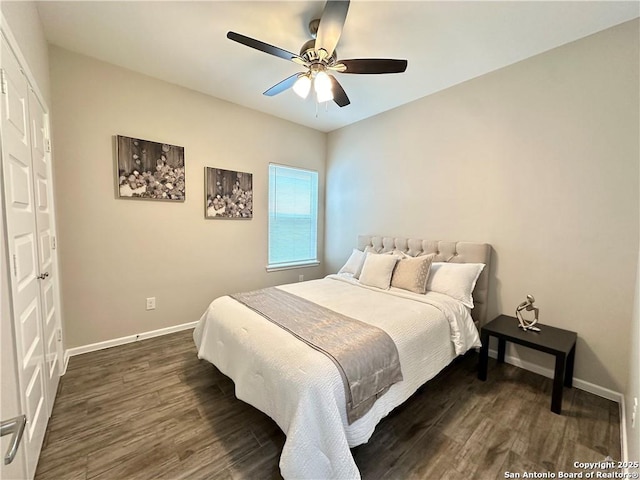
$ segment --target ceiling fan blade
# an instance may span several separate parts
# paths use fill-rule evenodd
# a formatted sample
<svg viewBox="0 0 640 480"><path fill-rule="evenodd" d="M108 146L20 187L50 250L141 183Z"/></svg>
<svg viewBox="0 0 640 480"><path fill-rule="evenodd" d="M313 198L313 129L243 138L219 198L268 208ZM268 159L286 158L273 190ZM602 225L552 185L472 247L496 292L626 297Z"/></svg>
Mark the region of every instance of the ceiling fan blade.
<svg viewBox="0 0 640 480"><path fill-rule="evenodd" d="M339 107L344 107L350 104L350 101L344 90L338 81L334 76L329 74L329 78L331 79L333 96L334 96L334 101Z"/></svg>
<svg viewBox="0 0 640 480"><path fill-rule="evenodd" d="M287 60L305 63L305 61L298 55L280 48L246 36L235 32L229 31L226 38L255 49Z"/></svg>
<svg viewBox="0 0 640 480"><path fill-rule="evenodd" d="M315 45L317 51L326 50L326 57L330 57L333 53L340 38L347 14L350 2L348 0L344 1L338 0L328 0L323 11L316 35L316 40Z"/></svg>
<svg viewBox="0 0 640 480"><path fill-rule="evenodd" d="M263 95L270 96L274 96L292 87L295 83L299 76L304 75L303 73L296 73L273 86L263 93Z"/></svg>
<svg viewBox="0 0 640 480"><path fill-rule="evenodd" d="M338 65L342 64L347 68L341 73L356 74L377 74L400 73L404 72L406 69L408 64L407 60L387 59L353 59L349 60L340 60Z"/></svg>

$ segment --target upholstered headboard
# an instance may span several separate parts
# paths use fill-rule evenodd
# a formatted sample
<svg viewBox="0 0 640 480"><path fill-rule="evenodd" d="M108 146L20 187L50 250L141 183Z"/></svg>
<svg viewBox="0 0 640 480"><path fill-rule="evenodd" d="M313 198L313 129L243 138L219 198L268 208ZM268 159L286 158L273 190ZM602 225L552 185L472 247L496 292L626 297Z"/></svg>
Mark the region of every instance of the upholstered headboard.
<svg viewBox="0 0 640 480"><path fill-rule="evenodd" d="M399 237L388 237L369 235L358 235L358 249L363 250L368 246L372 246L377 252L382 253L395 250L399 250L412 256L435 253L437 262L476 263L482 263L486 265L477 281L473 294L474 304L471 314L478 328L485 324L487 319L487 308L491 251L490 245L485 243L433 241L418 239L410 239Z"/></svg>

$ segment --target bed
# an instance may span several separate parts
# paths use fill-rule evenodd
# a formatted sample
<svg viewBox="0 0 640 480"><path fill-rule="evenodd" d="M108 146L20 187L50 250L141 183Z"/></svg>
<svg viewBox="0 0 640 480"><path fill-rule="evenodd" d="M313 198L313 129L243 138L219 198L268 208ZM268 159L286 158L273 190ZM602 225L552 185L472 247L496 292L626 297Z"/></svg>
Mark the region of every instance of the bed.
<svg viewBox="0 0 640 480"><path fill-rule="evenodd" d="M429 241L425 240L362 235L358 237L358 250L370 252L364 256L381 260L383 255L407 255L414 259L430 255L433 261L431 271L444 271L456 264L484 265L470 290L472 309L463 300L435 290L419 293L391 286L388 290L368 285L348 272L329 275L322 279L279 286L278 290L385 331L396 345L402 372L402 380L392 384L377 398L368 411L354 421L347 414L348 394L340 372L329 358L231 296L223 296L213 301L195 327L194 336L199 358L209 361L234 381L236 396L270 416L287 436L280 460L280 470L285 479L320 478L361 478L349 449L367 442L380 420L405 401L422 385L436 375L457 356L479 346L478 327L485 322L489 280L490 245L481 243Z"/></svg>

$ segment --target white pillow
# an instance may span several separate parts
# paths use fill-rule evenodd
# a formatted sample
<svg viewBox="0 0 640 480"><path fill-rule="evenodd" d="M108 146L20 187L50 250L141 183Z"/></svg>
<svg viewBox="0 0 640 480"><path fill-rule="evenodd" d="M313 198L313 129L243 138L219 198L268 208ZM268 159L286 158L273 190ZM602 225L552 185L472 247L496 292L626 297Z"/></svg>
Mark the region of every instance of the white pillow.
<svg viewBox="0 0 640 480"><path fill-rule="evenodd" d="M395 266L398 260L398 257L394 255L387 255L367 253L360 277L359 279L362 284L383 289L388 289L390 285L391 277Z"/></svg>
<svg viewBox="0 0 640 480"><path fill-rule="evenodd" d="M358 278L362 269L365 259L365 253L354 248L351 255L345 264L338 272L339 274L346 273L353 274L354 278Z"/></svg>
<svg viewBox="0 0 640 480"><path fill-rule="evenodd" d="M433 291L445 294L453 298L458 300L468 307L474 308L472 293L475 287L477 280L485 265L481 263L452 263L434 262L431 266L426 288L429 291Z"/></svg>

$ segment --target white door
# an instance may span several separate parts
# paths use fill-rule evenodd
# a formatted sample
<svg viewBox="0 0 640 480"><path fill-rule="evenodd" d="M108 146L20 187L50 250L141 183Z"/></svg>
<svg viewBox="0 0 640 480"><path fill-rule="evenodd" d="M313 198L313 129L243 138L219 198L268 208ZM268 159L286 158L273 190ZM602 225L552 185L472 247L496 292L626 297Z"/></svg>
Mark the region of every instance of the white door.
<svg viewBox="0 0 640 480"><path fill-rule="evenodd" d="M0 102L3 171L7 244L11 285L11 293L18 375L23 411L27 418L27 425L22 443L27 461L27 478L33 478L48 419L48 410L46 396L46 371L42 323L36 220L32 180L33 176L31 156L28 102L28 84L13 53L9 48L6 40L2 38L0 61L3 74L3 93Z"/></svg>
<svg viewBox="0 0 640 480"><path fill-rule="evenodd" d="M16 365L16 352L13 335L12 317L10 313L7 256L3 225L0 220L0 365L1 384L0 397L0 421L8 421L23 414L20 404L19 387ZM4 480L21 480L26 478L24 448L20 444L16 455L10 464L5 465L4 460L0 460L0 478ZM12 439L11 434L0 438L0 454L4 457L9 450ZM2 184L0 180L0 205L2 202Z"/></svg>
<svg viewBox="0 0 640 480"><path fill-rule="evenodd" d="M40 274L41 306L43 314L43 335L47 385L45 390L48 395L48 407L47 418L51 413L59 381L58 356L58 315L55 303L56 296L53 245L54 237L50 197L51 185L49 162L48 129L47 115L32 90L29 90L29 107L31 126L31 146L33 173L33 184L35 196L35 203L39 266L37 270Z"/></svg>

